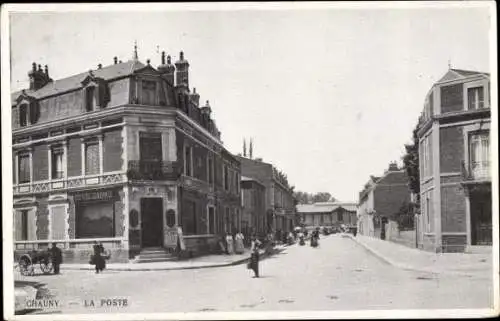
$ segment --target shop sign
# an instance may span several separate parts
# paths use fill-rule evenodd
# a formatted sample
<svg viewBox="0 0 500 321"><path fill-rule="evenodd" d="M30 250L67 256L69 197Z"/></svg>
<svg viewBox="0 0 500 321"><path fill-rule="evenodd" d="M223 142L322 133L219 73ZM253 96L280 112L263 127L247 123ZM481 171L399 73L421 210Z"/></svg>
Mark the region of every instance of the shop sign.
<svg viewBox="0 0 500 321"><path fill-rule="evenodd" d="M117 195L116 196L116 191L110 190L106 191L94 191L90 192L78 193L74 195L74 200L77 201L87 201L104 200L108 200L115 199Z"/></svg>
<svg viewBox="0 0 500 321"><path fill-rule="evenodd" d="M177 226L173 228L166 228L165 235L165 247L174 248L177 246L178 234Z"/></svg>

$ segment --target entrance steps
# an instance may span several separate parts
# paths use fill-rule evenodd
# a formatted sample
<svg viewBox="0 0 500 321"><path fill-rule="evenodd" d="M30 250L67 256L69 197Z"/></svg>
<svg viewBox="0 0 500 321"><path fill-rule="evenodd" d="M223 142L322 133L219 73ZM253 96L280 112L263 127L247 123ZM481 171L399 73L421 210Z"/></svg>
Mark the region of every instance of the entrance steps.
<svg viewBox="0 0 500 321"><path fill-rule="evenodd" d="M178 258L171 253L170 253L165 249L161 247L153 247L147 248L142 249L138 256L137 255L133 263L146 263L161 262L176 261Z"/></svg>

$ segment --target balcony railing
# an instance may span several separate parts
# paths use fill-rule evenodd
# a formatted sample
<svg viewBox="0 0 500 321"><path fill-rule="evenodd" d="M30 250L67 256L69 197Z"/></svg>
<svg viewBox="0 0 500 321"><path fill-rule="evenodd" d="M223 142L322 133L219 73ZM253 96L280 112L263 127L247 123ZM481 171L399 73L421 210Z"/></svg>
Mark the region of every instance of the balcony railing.
<svg viewBox="0 0 500 321"><path fill-rule="evenodd" d="M141 161L133 160L128 162L128 167L127 176L129 180L175 180L179 178L180 171L177 162L151 161Z"/></svg>
<svg viewBox="0 0 500 321"><path fill-rule="evenodd" d="M469 162L462 161L462 176L465 181L487 181L491 179L490 165L490 161L473 162L467 163Z"/></svg>

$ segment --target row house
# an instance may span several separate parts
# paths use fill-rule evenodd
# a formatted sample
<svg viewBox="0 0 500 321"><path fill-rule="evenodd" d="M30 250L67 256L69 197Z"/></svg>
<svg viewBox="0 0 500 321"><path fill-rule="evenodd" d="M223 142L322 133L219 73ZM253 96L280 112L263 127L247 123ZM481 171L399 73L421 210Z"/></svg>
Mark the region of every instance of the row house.
<svg viewBox="0 0 500 321"><path fill-rule="evenodd" d="M172 237L171 231L182 229L185 250L192 254L215 250L218 233L230 232L238 226L241 207L240 196L240 161L224 148L219 131L212 117L209 102L201 107L199 94L189 89L189 64L182 51L175 65L162 53L160 66L156 67L140 62L135 51L133 59L122 63L115 57L112 64L59 80L51 80L47 66L43 69L34 63L29 75L30 87L12 94L13 203L15 256L32 249L44 249L53 241L63 247L65 262L87 262L94 241L99 241L112 252L111 260L124 262L150 247L170 249L178 243Z"/></svg>
<svg viewBox="0 0 500 321"><path fill-rule="evenodd" d="M297 204L297 214L301 217L301 221L304 227L309 228L314 228L323 226L328 227L340 227L343 225L351 227L355 227L357 224L357 203L332 202L316 202L318 203L306 204Z"/></svg>
<svg viewBox="0 0 500 321"><path fill-rule="evenodd" d="M236 156L241 164L241 172L243 176L254 179L261 183L265 188L265 207L264 226L267 233L278 231L280 230L286 232L292 231L296 223L295 199L293 195L293 190L289 185L285 175L276 169L272 164L264 162L259 158L253 159L241 156ZM248 201L244 197L243 201L244 207Z"/></svg>
<svg viewBox="0 0 500 321"><path fill-rule="evenodd" d="M358 233L363 235L380 237L380 234L383 222L392 218L397 214L404 205L408 205L410 201L410 192L408 186L408 178L405 170L398 167L397 163L392 162L381 177L371 176L369 180L359 194L358 213Z"/></svg>
<svg viewBox="0 0 500 321"><path fill-rule="evenodd" d="M491 127L490 76L486 73L455 69L449 69L443 77L433 85L426 96L424 109L419 121L418 135L419 139L421 217L418 228L418 241L421 248L437 252L462 252L492 245L492 222L490 125Z"/></svg>

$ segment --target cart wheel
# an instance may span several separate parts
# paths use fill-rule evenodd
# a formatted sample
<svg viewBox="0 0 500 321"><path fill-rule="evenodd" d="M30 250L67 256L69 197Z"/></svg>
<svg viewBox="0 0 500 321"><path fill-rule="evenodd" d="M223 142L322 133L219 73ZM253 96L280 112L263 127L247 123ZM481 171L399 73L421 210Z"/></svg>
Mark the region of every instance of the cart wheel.
<svg viewBox="0 0 500 321"><path fill-rule="evenodd" d="M19 264L18 264L21 275L26 276L31 275L33 270L32 265L29 259L24 257L19 260Z"/></svg>
<svg viewBox="0 0 500 321"><path fill-rule="evenodd" d="M48 274L52 272L53 268L53 265L51 260L44 260L40 261L40 266L41 270L44 274Z"/></svg>

